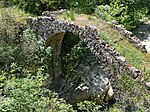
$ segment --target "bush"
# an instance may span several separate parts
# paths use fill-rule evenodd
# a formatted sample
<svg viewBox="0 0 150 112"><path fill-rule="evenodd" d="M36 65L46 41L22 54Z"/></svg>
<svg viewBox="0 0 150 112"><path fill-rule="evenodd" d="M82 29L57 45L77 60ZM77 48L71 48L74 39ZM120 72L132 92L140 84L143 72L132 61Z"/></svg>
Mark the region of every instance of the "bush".
<svg viewBox="0 0 150 112"><path fill-rule="evenodd" d="M17 5L18 7L23 9L24 10L33 14L41 15L42 13L43 12L47 10L58 10L60 7L60 0L25 0L27 1L23 0L13 0L13 3Z"/></svg>
<svg viewBox="0 0 150 112"><path fill-rule="evenodd" d="M19 67L15 64L13 64L11 70L11 77L6 77L7 72L6 74L4 71L1 75L1 79L0 84L2 85L0 91L1 89L0 104L0 111L3 112L7 112L5 111L12 112L29 112L27 111L34 112L46 112L50 111L55 112L69 112L67 111L73 112L72 106L66 103L63 99L59 98L58 99L58 95L45 88L42 88L43 83L47 76L47 75L42 68L37 69L37 73L34 75L30 72L21 73L18 70ZM18 73L20 73L20 77L18 74ZM24 76L26 77L21 77Z"/></svg>
<svg viewBox="0 0 150 112"><path fill-rule="evenodd" d="M144 6L145 2L134 0L114 0L108 5L102 5L98 6L96 10L95 9L95 14L99 17L100 17L105 20L109 21L116 20L121 24L122 24L129 30L131 30L140 24L140 19L148 12L148 8L146 7L142 8L140 4L143 3ZM149 3L148 1L145 3Z"/></svg>
<svg viewBox="0 0 150 112"><path fill-rule="evenodd" d="M47 64L50 61L51 51L50 47L44 47L44 42L42 39L42 38L36 36L30 28L27 28L27 27L24 21L18 21L18 17L19 19L21 14L21 16L25 16L26 15L15 9L6 8L0 8L0 60L0 69L4 69L7 71L9 70L10 66L10 64L14 62L18 64L23 66L30 67L37 65L40 66L42 62L39 61L46 61L43 63Z"/></svg>
<svg viewBox="0 0 150 112"><path fill-rule="evenodd" d="M22 31L20 30L24 28L24 27L25 26L21 25L15 21L16 17L12 14L11 15L11 10L3 9L5 8L0 8L0 50L1 48L0 53L0 67L4 66L9 65L16 59L17 59L19 58L14 58L19 56L19 51L21 51L21 44L23 40L22 37L20 37ZM19 63L19 60L18 61Z"/></svg>
<svg viewBox="0 0 150 112"><path fill-rule="evenodd" d="M63 16L64 19L69 19L73 21L75 20L75 12L72 8L71 10L64 13Z"/></svg>
<svg viewBox="0 0 150 112"><path fill-rule="evenodd" d="M33 1L27 0L28 1L20 0L13 0L14 5L15 4L26 11L34 14L41 15L42 12L46 10L58 10L62 8L70 9L74 9L79 12L89 14L93 13L98 3L99 5L100 1L94 0L90 1L90 0L81 1L83 0L66 0L68 1L64 0L31 0Z"/></svg>
<svg viewBox="0 0 150 112"><path fill-rule="evenodd" d="M71 111L69 112L74 112L74 111L71 105L67 104L64 99L58 98L57 94L49 90L44 87L44 83L47 78L47 69L49 65L49 61L51 60L51 48L49 47L45 47L44 44L44 40L36 36L31 29L27 28L29 29L24 30L24 28L20 29L20 25L21 24L16 21L17 19L14 13L10 13L8 9L0 8L0 60L0 111L3 112L38 112L66 112Z"/></svg>
<svg viewBox="0 0 150 112"><path fill-rule="evenodd" d="M78 108L78 110L82 111L83 112L101 112L101 110L103 107L99 105L96 105L96 103L91 101L83 101L85 102L81 102L77 104Z"/></svg>
<svg viewBox="0 0 150 112"><path fill-rule="evenodd" d="M98 3L98 1L96 0L91 0L93 1L89 0L83 0L85 1L81 0L69 0L68 3L69 3L69 7L72 8L81 13L90 14L92 14L94 11Z"/></svg>

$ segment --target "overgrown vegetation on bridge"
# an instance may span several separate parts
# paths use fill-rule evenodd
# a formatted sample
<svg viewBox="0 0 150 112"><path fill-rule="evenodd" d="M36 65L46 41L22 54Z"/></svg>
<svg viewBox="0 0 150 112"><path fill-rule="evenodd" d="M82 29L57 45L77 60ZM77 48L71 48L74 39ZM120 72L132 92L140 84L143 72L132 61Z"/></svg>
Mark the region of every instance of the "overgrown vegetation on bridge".
<svg viewBox="0 0 150 112"><path fill-rule="evenodd" d="M125 25L128 29L132 29L139 24L139 20L145 15L150 13L150 9L149 0L112 0L70 0L53 0L37 0L33 1L27 0L26 2L23 0L12 0L12 3L8 0L4 0L5 2L4 7L1 2L0 11L0 111L3 112L69 112L76 112L77 110L73 109L72 105L66 103L64 99L58 97L58 95L47 88L45 86L48 76L47 72L52 53L50 47L44 47L44 40L33 33L33 32L27 25L24 18L30 15L13 6L15 5L29 13L39 15L45 10L57 10L61 8L65 8L74 10L76 12L90 14L94 13L97 6L102 5L110 5L112 9L108 11L112 14L110 15L105 15L111 18L116 19L121 23ZM125 40L123 40L117 43L114 43L115 39L121 37L118 32L117 32L108 26L105 21L101 20L101 24L106 26L101 29L100 34L103 39L110 43L113 46L133 65L140 69L142 72L142 74L138 80L133 83L128 76L124 75L121 77L120 84L120 89L128 93L126 97L129 102L129 106L134 103L138 103L138 112L146 112L148 108L149 103L147 99L150 98L147 92L147 88L143 85L142 81L150 81L150 55L146 53L139 51ZM102 105L98 105L93 102L86 101L78 104L78 110L88 112L99 112L103 110L108 111L109 108L111 112L122 112L119 110L113 105L110 109L106 102ZM77 47L84 47L80 43L77 45L75 45L71 53L66 56L64 60L73 60L77 58L74 53L79 53L79 56L82 56L82 53L86 50L81 48L77 51ZM92 16L87 16L88 20L92 21ZM103 19L109 20L107 17ZM93 21L95 23L100 21ZM116 9L122 9L118 11Z"/></svg>

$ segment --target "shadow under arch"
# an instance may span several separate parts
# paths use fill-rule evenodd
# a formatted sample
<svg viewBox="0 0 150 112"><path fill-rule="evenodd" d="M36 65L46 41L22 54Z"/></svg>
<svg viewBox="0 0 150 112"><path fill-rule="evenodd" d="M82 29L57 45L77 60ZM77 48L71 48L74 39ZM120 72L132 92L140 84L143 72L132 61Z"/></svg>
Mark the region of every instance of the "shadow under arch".
<svg viewBox="0 0 150 112"><path fill-rule="evenodd" d="M49 74L49 80L51 80L48 85L50 89L56 91L56 92L60 92L61 85L63 82L63 77L66 77L63 75L66 75L66 72L64 68L65 63L63 61L62 57L68 53L72 52L71 51L71 47L72 48L77 44L79 43L80 39L78 36L73 34L74 33L68 32L60 32L58 33L57 33L53 35L48 38L47 39L45 42L46 47L50 46L52 49L52 60L51 60L48 72ZM59 84L58 82L59 80Z"/></svg>
<svg viewBox="0 0 150 112"><path fill-rule="evenodd" d="M63 74L67 75L66 71L67 71L65 68L66 63L63 58L68 54L70 54L72 50L73 47L79 43L79 41L81 41L79 37L78 36L73 34L74 33L68 32L66 32L62 41L61 53L60 56L61 56L62 70Z"/></svg>

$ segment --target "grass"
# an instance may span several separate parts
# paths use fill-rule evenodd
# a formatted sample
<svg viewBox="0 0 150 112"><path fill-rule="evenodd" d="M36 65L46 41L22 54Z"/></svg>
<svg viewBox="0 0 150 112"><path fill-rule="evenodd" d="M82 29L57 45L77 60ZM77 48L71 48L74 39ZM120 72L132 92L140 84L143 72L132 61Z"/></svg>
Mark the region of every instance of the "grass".
<svg viewBox="0 0 150 112"><path fill-rule="evenodd" d="M75 20L75 15L74 10L70 10L72 11L68 11L64 13L63 18L66 19L64 20L69 19L73 21Z"/></svg>
<svg viewBox="0 0 150 112"><path fill-rule="evenodd" d="M106 41L107 42L109 42L109 40L107 36L105 34L105 32L104 34L101 30L99 33L99 34L101 38L102 39Z"/></svg>

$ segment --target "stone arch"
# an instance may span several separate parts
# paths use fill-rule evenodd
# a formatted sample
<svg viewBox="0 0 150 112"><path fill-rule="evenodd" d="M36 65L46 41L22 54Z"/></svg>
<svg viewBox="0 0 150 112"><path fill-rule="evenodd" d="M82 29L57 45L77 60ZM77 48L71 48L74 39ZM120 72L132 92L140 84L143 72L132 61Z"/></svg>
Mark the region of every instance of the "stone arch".
<svg viewBox="0 0 150 112"><path fill-rule="evenodd" d="M125 71L126 74L130 75L134 78L136 78L140 73L141 72L134 67L130 66L124 57L119 54L121 53L116 52L116 50L103 40L102 40L98 34L98 30L96 28L89 26L82 27L73 23L60 20L54 17L50 14L49 16L40 16L35 18L29 17L27 18L27 22L35 32L46 40L48 39L50 35L54 35L51 38L60 34L61 35L60 31L61 32L63 33L67 32L71 32L76 35L78 35L81 40L87 45L90 50L99 60L99 61L104 60L106 65L110 65L112 67L116 68L116 70L115 74L121 73L119 72ZM107 66L103 66L106 68L107 68ZM60 37L59 39L61 39Z"/></svg>
<svg viewBox="0 0 150 112"><path fill-rule="evenodd" d="M60 32L58 33L57 33L47 38L47 40L45 42L46 47L49 46L52 48L52 56L51 65L49 69L49 71L50 77L55 79L56 78L60 75L62 74L61 65L61 59L60 55L61 51L61 46L63 38L64 38L65 32Z"/></svg>
<svg viewBox="0 0 150 112"><path fill-rule="evenodd" d="M121 72L125 71L126 74L130 75L134 78L136 78L140 73L140 71L133 67L129 65L125 58L120 55L117 51L106 42L100 38L98 34L98 30L97 29L90 26L84 26L82 27L73 23L68 22L60 20L57 19L52 16L42 16L35 18L31 18L31 17L27 19L28 25L29 23L31 27L35 32L46 40L46 46L50 46L52 47L53 55L52 67L50 73L51 77L55 78L54 83L55 87L51 87L56 89L57 90L63 90L61 91L55 91L60 94L64 93L64 98L69 102L74 103L71 101L89 99L89 97L94 100L99 102L100 98L104 99L110 89L110 84L108 80L105 80L105 78L101 78L102 74L101 73L97 75L93 71L102 69L104 73L104 77L106 76L111 82L115 89L118 85L117 86L118 77L121 73ZM63 78L61 74L62 74L61 65L61 58L60 56L62 44L63 39L66 32L71 32L75 35L78 35L81 40L81 41L85 43L89 49L91 53L91 57L88 58L90 59L94 59L87 62L92 63L96 63L88 67L84 66L85 62L81 67L81 71L86 71L88 68L89 70L91 72L84 76L85 80L86 83L80 82L80 85L77 81L78 85L75 89L73 86L70 86L70 82L72 83L76 77L73 77L72 80ZM115 98L120 100L119 92L118 88L117 90L116 88L115 94L116 94ZM63 83L66 89L61 89L62 85ZM106 82L101 85L99 84L102 82ZM113 73L111 73L111 69L113 69ZM89 68L94 68L95 70L91 69ZM96 64L97 66L92 66ZM55 82L56 79L56 84Z"/></svg>
<svg viewBox="0 0 150 112"><path fill-rule="evenodd" d="M63 74L62 67L63 66L62 63L62 50L65 50L61 48L63 47L61 46L65 47L64 46L68 48L70 48L70 50L67 49L68 52L69 50L69 52L66 53L69 53L70 52L71 48L75 45L80 41L80 37L79 39L78 35L73 34L72 32L67 32L68 31L64 32L60 32L53 35L47 38L45 42L46 47L50 46L52 49L52 61L51 65L54 65L49 68L50 69L49 74L51 75L50 77L56 78ZM68 39L69 41L73 41L69 43L70 45L68 46L63 44L67 44L63 42L65 41L66 39L68 44Z"/></svg>
<svg viewBox="0 0 150 112"><path fill-rule="evenodd" d="M105 99L105 95L108 94L108 91L111 87L109 82L105 76L104 77L104 72L102 68L101 69L101 64L97 61L96 57L89 51L90 53L86 56L85 60L82 60L80 64L79 62L79 67L76 69L80 71L83 70L82 76L78 76L80 75L76 74L72 77L68 77L68 74L64 74L63 75L62 67L61 52L63 44L63 41L68 38L72 38L69 36L71 33L73 39L77 39L77 41L70 47L72 47L78 43L81 39L76 35L71 32L59 32L61 33L57 33L52 36L48 38L47 37L46 43L45 41L46 46L51 46L52 48L53 56L53 60L52 65L55 65L51 68L48 68L51 70L50 77L53 77L52 81L49 88L59 93L59 95L67 100L67 102L68 102L74 105L75 104L80 101L89 100L94 100L99 103L101 102L101 100ZM94 93L92 92L93 90L97 92L98 93ZM80 78L84 79L80 82ZM97 94L99 94L98 98L97 95ZM101 91L101 89L103 90L105 91ZM69 84L72 83L72 85Z"/></svg>

